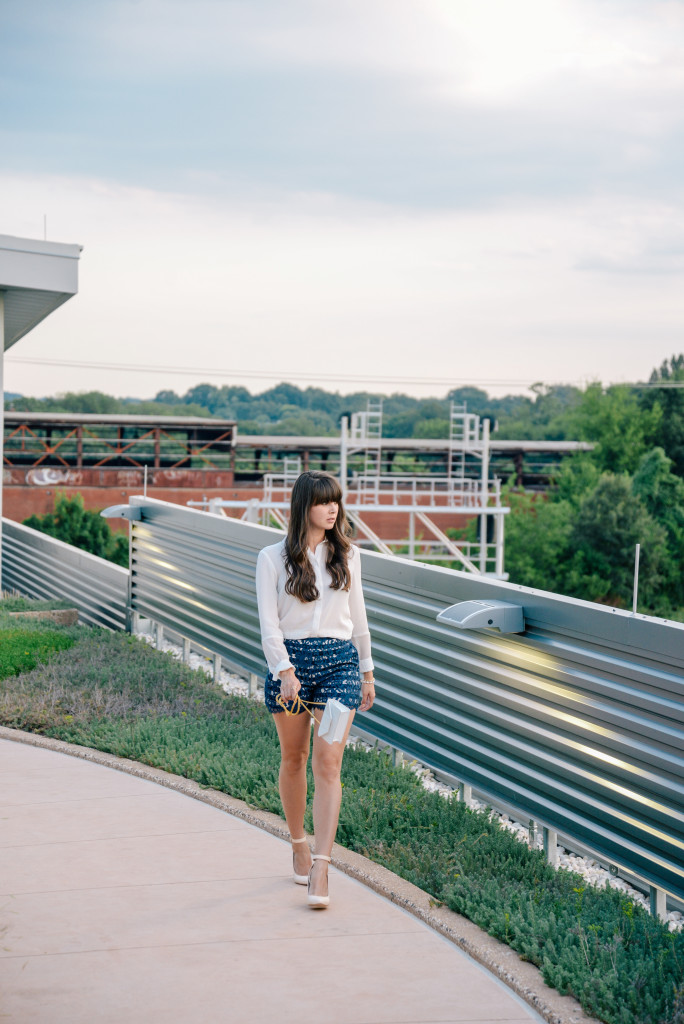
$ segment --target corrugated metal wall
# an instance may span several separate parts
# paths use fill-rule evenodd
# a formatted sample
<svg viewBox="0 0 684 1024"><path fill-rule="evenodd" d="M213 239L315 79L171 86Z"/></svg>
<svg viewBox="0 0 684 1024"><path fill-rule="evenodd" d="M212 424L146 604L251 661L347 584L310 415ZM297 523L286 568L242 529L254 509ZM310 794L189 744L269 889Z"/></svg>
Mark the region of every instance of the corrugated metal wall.
<svg viewBox="0 0 684 1024"><path fill-rule="evenodd" d="M436 768L453 775L496 800L512 804L548 827L589 845L608 860L680 898L684 897L684 626L404 560L364 552L363 571L378 683L378 700L373 712L363 717L363 729ZM133 525L132 564L132 608L226 657L247 671L263 673L254 584L255 560L261 547L278 539L276 531L148 499L134 498L131 503L142 507L143 520ZM502 635L492 630L461 631L436 622L437 613L452 603L476 599L504 600L523 605L526 623L524 635Z"/></svg>
<svg viewBox="0 0 684 1024"><path fill-rule="evenodd" d="M378 702L370 714L359 717L359 725L367 732L490 796L494 802L509 804L553 830L587 845L607 860L680 898L684 898L684 626L452 571L363 552L363 571L378 683ZM282 536L275 531L151 499L133 498L130 504L141 507L142 521L132 523L131 608L222 656L247 672L264 673L254 585L257 551ZM4 521L3 585L38 597L67 596L80 608L83 620L124 628L127 572L18 524ZM436 614L452 603L476 599L506 600L523 606L526 625L523 635L503 635L493 630L462 631L437 622Z"/></svg>
<svg viewBox="0 0 684 1024"><path fill-rule="evenodd" d="M41 599L64 598L70 600L79 611L79 619L85 623L116 629L126 629L126 613L129 573L126 569L8 519L2 519L2 589L17 590L26 595Z"/></svg>

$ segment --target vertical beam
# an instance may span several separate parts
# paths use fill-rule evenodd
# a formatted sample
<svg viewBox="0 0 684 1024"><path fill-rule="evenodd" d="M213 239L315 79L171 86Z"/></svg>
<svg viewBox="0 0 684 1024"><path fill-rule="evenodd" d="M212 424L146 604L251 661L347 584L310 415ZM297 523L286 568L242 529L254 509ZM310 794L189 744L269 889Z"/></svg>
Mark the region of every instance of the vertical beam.
<svg viewBox="0 0 684 1024"><path fill-rule="evenodd" d="M505 517L502 513L495 516L495 572L498 576L502 576L504 571L504 539Z"/></svg>
<svg viewBox="0 0 684 1024"><path fill-rule="evenodd" d="M409 558L413 560L415 557L415 515L412 510L409 514Z"/></svg>
<svg viewBox="0 0 684 1024"><path fill-rule="evenodd" d="M0 290L0 590L1 592L2 566L2 499L4 468L4 354L5 332L4 327L5 323L4 312L4 293Z"/></svg>
<svg viewBox="0 0 684 1024"><path fill-rule="evenodd" d="M654 886L650 886L650 914L662 921L665 921L667 916L666 899L666 893L662 890Z"/></svg>
<svg viewBox="0 0 684 1024"><path fill-rule="evenodd" d="M480 499L482 508L487 507L489 494L488 486L489 476L489 442L490 428L489 419L485 418L482 425L482 461ZM487 515L483 513L480 517L480 546L479 569L482 574L486 573L487 569Z"/></svg>
<svg viewBox="0 0 684 1024"><path fill-rule="evenodd" d="M466 804L466 806L470 806L472 799L472 786L462 782L460 782L458 787L459 801Z"/></svg>
<svg viewBox="0 0 684 1024"><path fill-rule="evenodd" d="M558 835L556 831L543 827L543 846L547 861L551 867L557 868L559 863L558 844Z"/></svg>
<svg viewBox="0 0 684 1024"><path fill-rule="evenodd" d="M347 483L347 456L348 434L348 418L342 416L340 430L341 430L340 439L340 482L342 493L342 500L346 501Z"/></svg>

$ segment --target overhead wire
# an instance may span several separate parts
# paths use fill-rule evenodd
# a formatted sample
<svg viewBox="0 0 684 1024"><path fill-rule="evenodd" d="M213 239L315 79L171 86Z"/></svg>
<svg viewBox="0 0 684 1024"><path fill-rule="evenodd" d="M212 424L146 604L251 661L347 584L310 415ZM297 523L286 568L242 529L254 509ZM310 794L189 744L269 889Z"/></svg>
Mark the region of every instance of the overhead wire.
<svg viewBox="0 0 684 1024"><path fill-rule="evenodd" d="M387 375L348 373L337 370L333 373L326 373L297 370L258 370L230 369L211 367L185 367L154 364L122 363L16 356L5 358L5 364L20 364L122 372L132 372L161 375L202 376L221 379L249 379L271 381L296 381L380 385L406 385L443 386L522 387L530 390L536 382L529 379L495 378L459 378L448 375L436 377L420 377L413 375ZM609 382L605 387L620 386L644 389L673 389L684 388L684 380L667 379L647 382ZM543 382L545 386L586 386L589 380Z"/></svg>

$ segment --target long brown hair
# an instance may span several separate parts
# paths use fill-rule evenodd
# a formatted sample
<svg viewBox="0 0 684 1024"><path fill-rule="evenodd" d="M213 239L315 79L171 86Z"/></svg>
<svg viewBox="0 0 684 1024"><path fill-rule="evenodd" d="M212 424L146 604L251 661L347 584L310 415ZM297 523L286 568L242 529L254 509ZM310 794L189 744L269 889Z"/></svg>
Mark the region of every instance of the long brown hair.
<svg viewBox="0 0 684 1024"><path fill-rule="evenodd" d="M290 517L284 551L287 576L285 591L304 602L316 601L319 596L314 570L308 555L309 512L312 506L334 502L339 505L338 514L334 526L325 533L328 544L326 566L332 578L331 587L336 590L349 590L351 579L347 561L350 548L351 529L343 507L341 487L337 479L326 472L308 471L301 474L296 480L292 491Z"/></svg>

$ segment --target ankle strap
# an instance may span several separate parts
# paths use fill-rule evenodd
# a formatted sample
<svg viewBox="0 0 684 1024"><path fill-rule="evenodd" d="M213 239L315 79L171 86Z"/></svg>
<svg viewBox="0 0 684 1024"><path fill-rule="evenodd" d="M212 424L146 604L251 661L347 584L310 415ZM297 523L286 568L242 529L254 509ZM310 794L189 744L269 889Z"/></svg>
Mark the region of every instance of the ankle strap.
<svg viewBox="0 0 684 1024"><path fill-rule="evenodd" d="M294 838L290 837L290 841L294 844L299 843L304 843L308 841L307 837L305 836L301 838Z"/></svg>
<svg viewBox="0 0 684 1024"><path fill-rule="evenodd" d="M324 860L328 862L331 862L331 857L326 855L318 854L313 854L312 857L313 860Z"/></svg>

